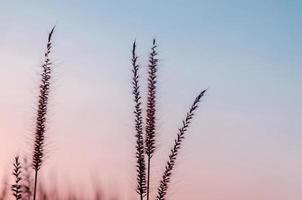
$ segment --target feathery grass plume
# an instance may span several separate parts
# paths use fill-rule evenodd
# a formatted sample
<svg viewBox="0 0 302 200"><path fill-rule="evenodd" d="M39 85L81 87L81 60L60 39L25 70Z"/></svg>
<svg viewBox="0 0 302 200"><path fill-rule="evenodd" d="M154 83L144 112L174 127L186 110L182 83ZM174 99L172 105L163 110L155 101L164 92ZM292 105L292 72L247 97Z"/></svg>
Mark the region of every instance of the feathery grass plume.
<svg viewBox="0 0 302 200"><path fill-rule="evenodd" d="M149 56L148 73L148 92L147 96L146 125L146 132L145 145L146 145L145 149L147 157L147 200L149 200L150 186L150 177L151 159L155 150L155 146L156 126L156 93L157 73L156 75L158 63L157 54L156 47L157 49L156 40L157 39L153 39L153 45L151 49L151 52Z"/></svg>
<svg viewBox="0 0 302 200"><path fill-rule="evenodd" d="M21 164L19 160L19 156L16 156L14 160L14 165L13 163L14 168L13 171L13 175L15 179L15 183L11 186L12 193L16 200L21 200L22 198L22 189L21 180L22 182L21 173L22 173Z"/></svg>
<svg viewBox="0 0 302 200"><path fill-rule="evenodd" d="M136 160L137 182L137 186L136 191L139 195L141 200L143 200L144 195L146 192L146 171L144 149L143 127L142 111L141 104L141 98L139 82L139 69L140 67L137 61L138 58L136 54L136 43L134 40L133 44L132 53L132 70L133 74L132 83L133 89L132 93L134 96L134 101L135 105L134 110L135 121L136 141L136 156L137 162Z"/></svg>
<svg viewBox="0 0 302 200"><path fill-rule="evenodd" d="M32 172L30 164L27 157L24 157L23 159L22 170L23 168L22 177L22 196L22 200L30 200L30 199L32 195Z"/></svg>
<svg viewBox="0 0 302 200"><path fill-rule="evenodd" d="M36 121L35 138L34 145L32 162L32 166L35 172L34 183L33 200L37 199L36 198L37 185L38 177L38 172L41 167L43 159L44 153L44 143L46 127L46 123L47 107L49 95L50 84L51 74L51 64L49 57L50 52L52 45L52 41L51 43L52 36L55 28L54 26L48 36L47 47L47 49L44 55L44 62L42 66L42 70L40 87L40 91L38 103L38 107Z"/></svg>
<svg viewBox="0 0 302 200"><path fill-rule="evenodd" d="M160 182L160 186L159 186L156 198L156 200L165 200L165 199L170 181L172 175L172 171L175 165L176 159L180 149L183 141L185 137L185 133L186 133L189 126L201 99L204 95L206 91L207 90L203 90L196 98L191 106L189 111L186 116L185 120L182 122L182 126L178 131L177 138L175 139L173 148L172 148L170 153L169 158L166 164L164 173Z"/></svg>

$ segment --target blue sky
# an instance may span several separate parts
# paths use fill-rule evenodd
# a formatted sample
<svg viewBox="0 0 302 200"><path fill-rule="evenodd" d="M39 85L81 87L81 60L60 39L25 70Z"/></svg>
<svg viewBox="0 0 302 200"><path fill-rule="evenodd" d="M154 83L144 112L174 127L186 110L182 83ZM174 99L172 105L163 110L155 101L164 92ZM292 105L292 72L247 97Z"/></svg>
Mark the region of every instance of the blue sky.
<svg viewBox="0 0 302 200"><path fill-rule="evenodd" d="M131 118L130 59L131 44L136 38L144 77L146 60L153 36L158 39L161 64L159 71L159 107L160 151L157 160L159 166L154 171L159 174L178 125L195 95L203 88L209 89L185 144L172 188L173 200L183 199L187 193L194 194L189 200L209 199L214 200L234 199L280 200L286 199L301 200L300 187L302 183L301 160L302 142L301 130L302 110L300 104L302 100L301 87L302 61L302 1L234 1L117 1L1 1L0 16L0 88L1 92L0 107L3 126L0 130L0 136L7 140L0 142L0 158L7 162L16 151L22 152L30 140L35 108L36 85L47 33L56 24L53 59L55 66L54 86L50 111L49 168L58 168L56 173L73 175L66 166L66 157L81 148L79 156L68 161L74 165L74 171L80 170L83 159L87 165L87 170L82 170L78 179L87 179L90 169L112 170L99 178L117 182L120 176L127 180L120 183L121 191L131 191L133 172L131 147L133 143ZM111 151L114 144L121 154L108 155L101 153ZM183 172L192 168L196 170L190 174ZM124 171L119 170L118 165L124 166ZM97 159L91 154L98 151ZM122 196L132 192L121 192ZM201 180L205 180L201 185L197 184ZM1 164L5 168L10 168L5 164Z"/></svg>

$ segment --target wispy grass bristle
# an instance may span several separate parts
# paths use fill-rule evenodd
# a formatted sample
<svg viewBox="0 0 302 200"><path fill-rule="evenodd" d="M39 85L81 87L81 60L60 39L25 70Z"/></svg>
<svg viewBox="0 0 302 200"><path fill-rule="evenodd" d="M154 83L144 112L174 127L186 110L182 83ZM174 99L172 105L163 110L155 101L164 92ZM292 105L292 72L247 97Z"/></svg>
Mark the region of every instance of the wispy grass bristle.
<svg viewBox="0 0 302 200"><path fill-rule="evenodd" d="M156 200L165 200L165 199L172 174L173 168L174 168L178 153L181 148L183 141L185 137L185 133L186 133L189 126L201 99L204 95L206 91L207 90L203 90L196 98L193 103L183 122L182 121L182 126L178 131L177 138L175 139L173 148L172 148L167 162L165 168L162 178L160 182L160 186L159 186L156 198Z"/></svg>
<svg viewBox="0 0 302 200"><path fill-rule="evenodd" d="M136 135L135 133L136 141L136 161L137 183L137 187L136 192L140 195L140 199L143 200L144 195L146 192L146 173L145 158L143 131L143 125L141 96L140 92L139 81L139 69L140 67L137 61L138 58L136 54L136 43L134 40L133 44L132 53L132 70L133 74L132 83L133 90L132 92L134 96L134 101L135 105L134 109L135 123L135 127Z"/></svg>
<svg viewBox="0 0 302 200"><path fill-rule="evenodd" d="M157 73L157 69L158 63L157 54L156 47L157 49L156 41L157 40L153 39L153 45L151 49L151 52L149 56L148 73L148 94L147 98L146 123L146 153L149 159L150 158L152 157L155 150L155 146L156 126L156 95Z"/></svg>
<svg viewBox="0 0 302 200"><path fill-rule="evenodd" d="M151 49L151 52L149 56L148 73L148 87L146 117L146 131L145 146L147 158L147 200L149 200L150 192L150 187L151 167L151 159L154 153L156 146L155 148L156 126L156 96L157 74L157 69L158 63L157 54L157 48L156 39L153 39L153 45Z"/></svg>
<svg viewBox="0 0 302 200"><path fill-rule="evenodd" d="M39 96L37 113L36 122L35 137L33 153L32 164L33 168L35 172L34 184L33 199L34 200L36 199L36 192L37 186L38 172L40 169L43 161L44 153L44 147L46 127L46 120L48 101L49 97L50 83L52 69L51 67L52 63L50 62L49 55L51 51L52 43L52 38L55 28L56 27L53 27L48 36L47 44L47 48L45 53L44 56L44 62L42 66L42 70L40 88L40 92Z"/></svg>
<svg viewBox="0 0 302 200"><path fill-rule="evenodd" d="M19 160L19 156L16 156L14 159L13 168L14 166L12 175L14 176L15 182L15 183L11 185L11 189L14 197L15 197L16 200L21 200L22 198L22 187L21 183L22 179L22 174L21 164Z"/></svg>

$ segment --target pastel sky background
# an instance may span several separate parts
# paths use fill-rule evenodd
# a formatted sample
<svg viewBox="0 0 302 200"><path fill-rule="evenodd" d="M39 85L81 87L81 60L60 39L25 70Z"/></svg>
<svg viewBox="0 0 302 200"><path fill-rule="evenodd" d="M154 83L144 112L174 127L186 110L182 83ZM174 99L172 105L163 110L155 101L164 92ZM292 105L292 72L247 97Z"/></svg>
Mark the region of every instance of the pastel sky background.
<svg viewBox="0 0 302 200"><path fill-rule="evenodd" d="M107 190L129 200L134 194L135 183L132 110L130 53L132 41L137 39L143 78L146 74L145 65L153 36L158 39L160 55L158 105L158 128L160 133L157 153L154 158L152 187L155 192L169 150L179 125L194 97L201 89L209 88L189 132L180 155L169 192L170 200L302 200L302 169L302 23L302 0L255 0L251 1L237 0L137 1L69 1L63 0L41 1L1 1L0 14L0 176L10 173L13 156L17 153L25 155L31 151L31 139L33 135L36 98L38 94L39 73L45 47L47 34L53 25L57 25L53 48L54 77L49 110L49 125L47 135L47 159L41 172L44 178L56 180L67 189L75 188L79 191L87 191L93 187L93 183L98 182Z"/></svg>

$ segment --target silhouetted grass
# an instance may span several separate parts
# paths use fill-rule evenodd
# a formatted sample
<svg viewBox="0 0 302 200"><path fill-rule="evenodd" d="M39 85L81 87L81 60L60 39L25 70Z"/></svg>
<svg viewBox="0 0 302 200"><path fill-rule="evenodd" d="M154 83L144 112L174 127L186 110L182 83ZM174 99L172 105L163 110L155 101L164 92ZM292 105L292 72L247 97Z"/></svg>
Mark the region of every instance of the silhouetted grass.
<svg viewBox="0 0 302 200"><path fill-rule="evenodd" d="M156 104L157 82L157 66L158 68L157 47L156 40L153 39L151 51L149 56L148 71L148 82L147 95L145 132L141 131L143 127L141 113L141 96L139 90L139 78L138 74L139 66L136 62L137 58L135 51L136 49L136 44L134 41L132 52L133 79L132 83L133 87L133 93L135 101L135 121L137 144L136 142L137 174L137 184L139 189L144 186L144 179L140 178L146 173L142 170L147 170L146 189L146 199L150 200L151 160L156 149L156 138L157 134L156 125ZM181 148L185 135L201 99L207 90L203 90L195 99L185 119L182 123L182 127L180 128L176 138L163 173L157 193L156 200L165 200L171 177L178 153ZM147 169L145 168L144 155L142 149L145 149L145 155L147 158ZM142 189L137 191L140 196L140 199L143 200L144 198ZM145 138L145 143L141 142L142 138ZM141 146L144 145L144 148Z"/></svg>
<svg viewBox="0 0 302 200"><path fill-rule="evenodd" d="M22 198L22 187L21 183L22 179L21 176L22 178L21 172L22 174L21 164L19 160L19 156L16 156L14 160L14 162L13 167L14 165L13 171L13 175L15 179L15 183L11 186L12 193L16 200L21 200Z"/></svg>
<svg viewBox="0 0 302 200"><path fill-rule="evenodd" d="M134 41L133 45L132 54L132 65L133 79L132 77L133 92L135 105L134 109L135 121L135 127L136 135L135 133L136 141L136 157L137 161L136 165L137 177L137 192L140 196L140 199L143 200L144 195L146 192L146 171L145 173L146 168L145 163L144 148L143 127L142 108L141 97L139 83L139 70L140 66L137 62L138 57L136 55L136 44Z"/></svg>
<svg viewBox="0 0 302 200"><path fill-rule="evenodd" d="M159 186L157 195L156 200L164 200L167 194L167 192L170 181L172 174L173 169L175 165L176 159L180 149L183 141L185 137L185 133L186 133L189 126L201 99L204 95L206 91L207 90L203 90L196 98L194 102L186 116L185 120L182 122L182 126L178 131L177 138L175 139L173 148L172 148L167 162L165 168L162 178L160 182L160 186Z"/></svg>
<svg viewBox="0 0 302 200"><path fill-rule="evenodd" d="M157 48L156 41L157 40L153 39L153 45L151 49L151 52L149 56L148 73L148 91L147 98L146 119L146 131L145 140L147 160L147 200L149 200L150 192L151 163L151 159L154 153L155 149L156 126L156 97L157 69L158 62L156 48Z"/></svg>
<svg viewBox="0 0 302 200"><path fill-rule="evenodd" d="M55 190L51 190L40 181L38 184L38 173L41 168L44 159L45 137L47 122L48 104L52 73L52 64L49 57L52 46L52 39L55 27L53 27L48 36L46 50L44 57L44 61L42 65L41 80L39 87L39 94L37 108L37 113L35 126L34 143L31 163L25 156L21 165L19 156L14 157L13 172L14 182L11 186L11 190L13 195L16 200L34 200L38 199L43 200L82 200L84 197L77 196L75 191L72 191L66 195L62 195L62 188L55 188ZM156 40L153 38L151 51L149 55L148 62L147 92L145 109L146 113L145 120L143 117L143 111L139 71L140 73L140 67L136 53L136 42L134 41L132 48L132 93L134 97L134 121L136 144L135 143L136 154L136 191L140 200L150 199L151 166L153 166L152 159L156 151L156 141L158 133L156 125L156 115L157 109L156 105L157 89L157 74L159 61L157 57L158 56ZM162 175L156 196L156 200L165 200L171 179L178 154L182 146L186 134L197 109L202 98L206 92L204 89L195 99L188 112L179 129L175 140ZM92 199L95 200L105 200L102 190L96 189ZM0 200L6 200L8 188L4 187L0 194ZM110 200L117 199L110 197Z"/></svg>
<svg viewBox="0 0 302 200"><path fill-rule="evenodd" d="M35 172L34 183L33 200L37 199L36 198L36 194L38 178L38 172L40 169L42 164L44 153L44 148L46 125L47 108L48 104L50 84L51 74L52 69L51 68L52 63L50 61L49 56L52 45L52 40L51 42L52 36L55 28L54 26L48 36L47 45L47 49L44 55L44 62L42 66L42 70L40 88L40 93L38 103L38 105L36 123L35 137L33 153L32 164L33 168Z"/></svg>

